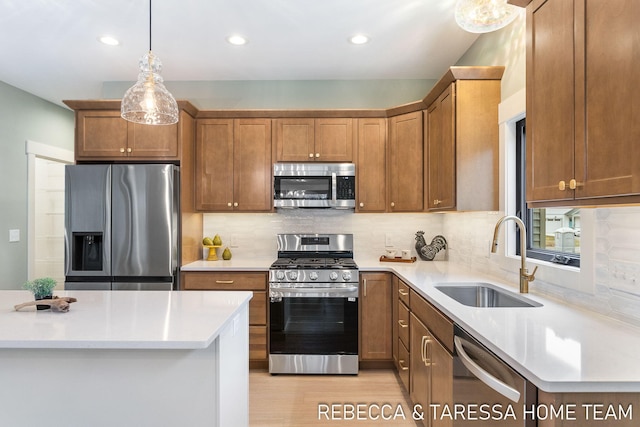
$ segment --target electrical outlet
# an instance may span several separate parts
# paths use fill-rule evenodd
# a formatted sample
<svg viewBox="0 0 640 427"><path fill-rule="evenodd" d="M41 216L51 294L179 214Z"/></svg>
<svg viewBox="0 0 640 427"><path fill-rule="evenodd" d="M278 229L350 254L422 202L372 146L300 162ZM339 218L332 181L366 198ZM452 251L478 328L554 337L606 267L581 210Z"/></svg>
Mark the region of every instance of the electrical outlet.
<svg viewBox="0 0 640 427"><path fill-rule="evenodd" d="M20 240L20 230L18 229L10 229L9 232L9 242L19 242Z"/></svg>
<svg viewBox="0 0 640 427"><path fill-rule="evenodd" d="M393 246L393 242L392 235L389 233L385 233L385 246L387 247L391 247Z"/></svg>
<svg viewBox="0 0 640 427"><path fill-rule="evenodd" d="M239 240L237 235L236 234L232 234L230 238L230 241L229 246L233 248L237 248L238 246Z"/></svg>

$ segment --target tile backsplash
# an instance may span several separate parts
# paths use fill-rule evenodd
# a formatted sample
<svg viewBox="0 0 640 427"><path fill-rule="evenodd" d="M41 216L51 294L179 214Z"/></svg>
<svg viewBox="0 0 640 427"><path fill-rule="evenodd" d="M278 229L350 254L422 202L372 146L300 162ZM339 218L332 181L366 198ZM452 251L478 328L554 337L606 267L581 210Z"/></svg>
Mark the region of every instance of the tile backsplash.
<svg viewBox="0 0 640 427"><path fill-rule="evenodd" d="M410 249L415 256L415 234L419 229L424 231L428 243L434 235L442 234L449 241L446 259L460 263L480 273L492 275L517 284L517 268L503 268L495 255L488 255L494 227L502 212L426 213L365 214L331 210L293 210L266 214L205 214L203 222L204 233L209 237L219 233L225 245L231 245L235 257L276 258L276 233L353 233L356 257L376 258L383 254L387 244L399 249ZM594 238L594 249L592 254L583 253L580 277L593 276L593 289L574 289L553 281L561 275L553 275L553 266L532 284L532 289L577 306L628 322L640 325L640 207L593 208L594 222L593 230L583 229L582 239Z"/></svg>

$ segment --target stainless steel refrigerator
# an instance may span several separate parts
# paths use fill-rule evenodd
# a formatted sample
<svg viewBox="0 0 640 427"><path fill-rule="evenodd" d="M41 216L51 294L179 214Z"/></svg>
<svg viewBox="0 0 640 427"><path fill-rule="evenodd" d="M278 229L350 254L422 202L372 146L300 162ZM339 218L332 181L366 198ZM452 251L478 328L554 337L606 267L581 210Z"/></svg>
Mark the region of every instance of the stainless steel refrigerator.
<svg viewBox="0 0 640 427"><path fill-rule="evenodd" d="M179 234L179 167L169 164L94 164L90 165L67 165L65 174L65 290L178 290Z"/></svg>

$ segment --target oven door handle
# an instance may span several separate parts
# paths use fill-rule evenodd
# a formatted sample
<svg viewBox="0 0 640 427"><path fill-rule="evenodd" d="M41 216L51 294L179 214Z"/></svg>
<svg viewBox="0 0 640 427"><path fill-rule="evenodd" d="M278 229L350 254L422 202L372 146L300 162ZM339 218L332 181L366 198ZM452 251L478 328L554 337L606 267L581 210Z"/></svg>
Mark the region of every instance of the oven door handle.
<svg viewBox="0 0 640 427"><path fill-rule="evenodd" d="M336 206L337 202L337 176L335 172L331 173L331 183L332 189L331 187L332 206Z"/></svg>
<svg viewBox="0 0 640 427"><path fill-rule="evenodd" d="M503 396L517 403L520 399L520 392L512 387L506 384L487 372L474 362L466 352L464 346L460 337L456 336L454 338L454 343L457 354L465 367L481 381L494 390Z"/></svg>

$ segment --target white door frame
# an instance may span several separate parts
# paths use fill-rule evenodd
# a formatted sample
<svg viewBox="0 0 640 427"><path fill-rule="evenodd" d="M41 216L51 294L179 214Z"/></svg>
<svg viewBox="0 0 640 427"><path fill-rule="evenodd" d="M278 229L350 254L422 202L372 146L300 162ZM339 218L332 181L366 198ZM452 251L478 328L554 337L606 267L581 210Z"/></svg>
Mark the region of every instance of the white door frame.
<svg viewBox="0 0 640 427"><path fill-rule="evenodd" d="M35 169L36 157L48 159L63 163L74 164L74 155L73 151L29 140L25 140L25 150L28 161L28 212L27 237L27 266L28 280L32 280L35 269L35 233L32 231L35 230L35 198L36 194L35 183Z"/></svg>

